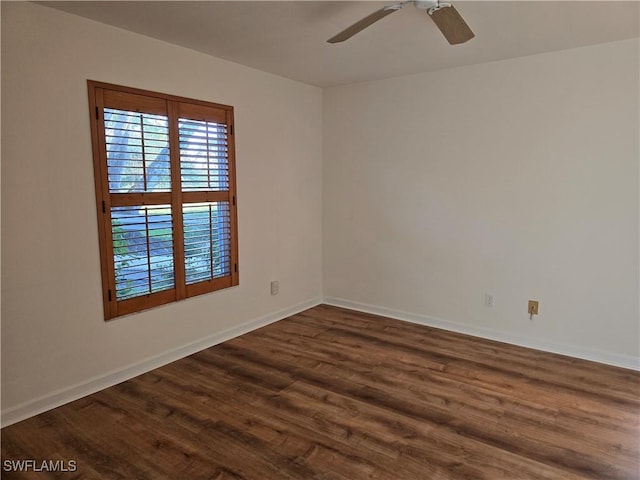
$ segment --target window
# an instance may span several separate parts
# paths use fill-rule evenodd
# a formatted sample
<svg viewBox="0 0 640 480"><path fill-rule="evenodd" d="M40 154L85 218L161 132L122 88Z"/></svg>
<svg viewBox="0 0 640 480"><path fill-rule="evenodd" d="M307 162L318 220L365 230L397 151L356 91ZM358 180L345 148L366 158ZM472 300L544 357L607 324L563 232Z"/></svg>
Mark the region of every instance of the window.
<svg viewBox="0 0 640 480"><path fill-rule="evenodd" d="M105 320L238 284L238 266L233 117L233 107L92 81L88 81L103 289Z"/></svg>

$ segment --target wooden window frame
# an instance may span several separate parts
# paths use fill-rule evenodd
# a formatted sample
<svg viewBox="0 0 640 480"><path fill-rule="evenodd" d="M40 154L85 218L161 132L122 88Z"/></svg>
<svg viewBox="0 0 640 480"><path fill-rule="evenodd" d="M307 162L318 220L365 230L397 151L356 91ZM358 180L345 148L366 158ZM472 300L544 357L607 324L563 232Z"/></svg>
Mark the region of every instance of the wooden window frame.
<svg viewBox="0 0 640 480"><path fill-rule="evenodd" d="M102 82L88 80L89 106L98 226L104 315L105 320L111 319L191 297L239 285L235 149L234 111L232 106L225 105ZM173 232L174 288L116 301L114 254L111 221L111 206L134 205L148 206L156 204L171 204ZM121 193L110 193L106 157L104 107L148 113L160 113L168 116L171 192ZM184 238L182 211L184 205L203 202L228 202L229 208L230 241L229 246L230 274L187 285L185 277ZM227 126L228 191L182 191L178 123L178 118L213 121Z"/></svg>

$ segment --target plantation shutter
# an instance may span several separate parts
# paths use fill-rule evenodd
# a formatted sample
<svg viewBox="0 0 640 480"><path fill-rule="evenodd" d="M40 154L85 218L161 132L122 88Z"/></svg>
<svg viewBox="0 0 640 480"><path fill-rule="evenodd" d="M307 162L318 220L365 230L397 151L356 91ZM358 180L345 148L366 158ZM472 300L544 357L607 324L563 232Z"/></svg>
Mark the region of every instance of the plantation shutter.
<svg viewBox="0 0 640 480"><path fill-rule="evenodd" d="M90 105L95 111L92 125L105 305L105 318L110 318L238 284L235 182L233 136L233 108L226 106L89 81Z"/></svg>
<svg viewBox="0 0 640 480"><path fill-rule="evenodd" d="M230 196L229 181L229 134L224 112L210 108L195 108L194 106L181 104L179 110L178 127L180 147L180 166L183 197L184 246L185 258L189 259L185 265L186 296L197 294L211 282L223 285L227 283L231 274L231 225L230 204L233 200Z"/></svg>

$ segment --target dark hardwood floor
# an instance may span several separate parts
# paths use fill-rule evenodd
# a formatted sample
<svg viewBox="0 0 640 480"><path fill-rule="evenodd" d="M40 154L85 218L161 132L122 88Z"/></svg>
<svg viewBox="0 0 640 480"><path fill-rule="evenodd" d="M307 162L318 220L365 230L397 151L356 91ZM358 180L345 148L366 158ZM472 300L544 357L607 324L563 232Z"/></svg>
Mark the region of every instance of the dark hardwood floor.
<svg viewBox="0 0 640 480"><path fill-rule="evenodd" d="M287 479L391 479L395 480L444 479L639 479L640 403L640 373L327 306L317 307L2 430L2 460L43 459L77 461L77 471L57 474L3 472L3 478L210 479L282 480Z"/></svg>

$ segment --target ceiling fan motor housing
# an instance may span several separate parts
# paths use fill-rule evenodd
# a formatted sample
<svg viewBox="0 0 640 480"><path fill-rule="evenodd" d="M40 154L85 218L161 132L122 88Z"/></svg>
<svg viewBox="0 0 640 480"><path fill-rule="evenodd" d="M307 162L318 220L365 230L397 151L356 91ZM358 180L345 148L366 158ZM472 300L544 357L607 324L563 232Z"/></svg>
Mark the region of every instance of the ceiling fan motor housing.
<svg viewBox="0 0 640 480"><path fill-rule="evenodd" d="M451 7L451 3L445 1L433 0L416 0L412 3L414 3L415 7L422 10L427 10L429 14L442 8Z"/></svg>

